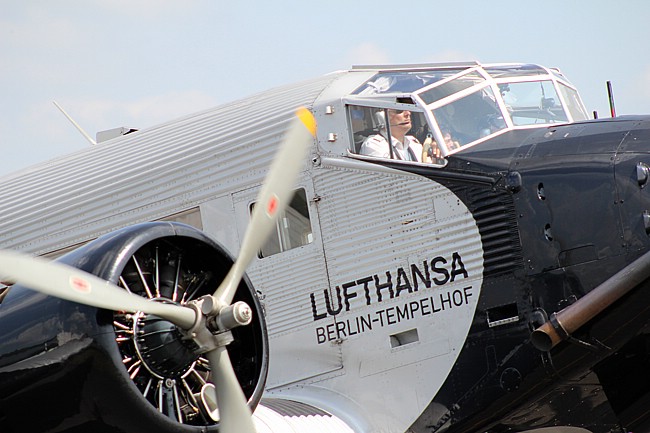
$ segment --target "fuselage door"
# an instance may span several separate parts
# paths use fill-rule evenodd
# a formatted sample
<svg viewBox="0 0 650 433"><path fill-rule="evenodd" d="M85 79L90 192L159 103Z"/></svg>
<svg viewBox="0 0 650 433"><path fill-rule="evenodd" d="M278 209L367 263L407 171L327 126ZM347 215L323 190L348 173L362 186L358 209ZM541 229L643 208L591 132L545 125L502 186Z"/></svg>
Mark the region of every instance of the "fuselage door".
<svg viewBox="0 0 650 433"><path fill-rule="evenodd" d="M329 288L329 284L313 187L310 179L303 178L298 185L292 202L281 218L267 243L246 271L257 291L266 313L270 350L270 365L267 388L272 388L337 370L342 368L340 348L333 344L313 344L315 337L313 328L314 314L309 294ZM232 194L238 233L241 240L250 220L250 213L261 187L255 187ZM334 318L327 318L329 322L334 323Z"/></svg>

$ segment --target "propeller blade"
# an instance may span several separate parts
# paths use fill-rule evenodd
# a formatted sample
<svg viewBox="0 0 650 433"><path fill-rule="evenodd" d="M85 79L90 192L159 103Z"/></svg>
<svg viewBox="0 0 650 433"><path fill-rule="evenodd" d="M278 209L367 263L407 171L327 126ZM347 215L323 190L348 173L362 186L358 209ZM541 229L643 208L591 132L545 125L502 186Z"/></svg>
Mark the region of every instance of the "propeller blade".
<svg viewBox="0 0 650 433"><path fill-rule="evenodd" d="M225 347L221 347L207 353L206 355L210 363L213 380L215 386L216 396L220 426L218 431L226 433L256 433L251 412L247 405L247 401L234 372L228 353Z"/></svg>
<svg viewBox="0 0 650 433"><path fill-rule="evenodd" d="M229 272L216 291L214 295L222 305L229 305L232 301L238 285L248 265L265 243L275 225L278 218L286 208L292 198L294 185L305 160L309 146L315 136L316 130L316 123L312 114L306 108L302 108L297 111L288 131L284 141L275 157L263 186L260 192L252 213L250 224L244 237L239 255Z"/></svg>
<svg viewBox="0 0 650 433"><path fill-rule="evenodd" d="M22 284L32 289L48 295L91 306L117 311L135 312L140 311L157 316L170 321L183 329L190 329L195 321L197 313L191 308L151 301L128 292L124 289L93 275L73 267L60 263L8 250L0 250L0 281L9 281Z"/></svg>

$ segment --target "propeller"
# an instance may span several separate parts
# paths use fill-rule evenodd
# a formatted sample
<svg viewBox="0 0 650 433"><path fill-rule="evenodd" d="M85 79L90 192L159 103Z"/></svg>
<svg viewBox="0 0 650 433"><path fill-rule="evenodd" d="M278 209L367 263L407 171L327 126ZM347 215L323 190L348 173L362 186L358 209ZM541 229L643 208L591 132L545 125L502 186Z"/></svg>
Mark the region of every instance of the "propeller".
<svg viewBox="0 0 650 433"><path fill-rule="evenodd" d="M220 431L227 433L254 433L255 429L247 402L233 369L226 347L233 340L230 331L233 327L250 323L251 313L249 306L241 302L230 305L247 266L266 242L268 236L292 198L294 185L316 131L316 123L312 114L305 108L300 108L291 123L284 141L274 159L251 216L251 221L243 240L239 255L228 274L212 296L206 296L186 306L182 306L152 301L130 293L111 283L73 267L20 253L0 250L0 281L18 282L45 294L88 305L117 311L142 312L155 315L175 324L196 342L210 362L214 387L205 387L207 404L212 416L220 419ZM218 411L213 407L216 400Z"/></svg>
<svg viewBox="0 0 650 433"><path fill-rule="evenodd" d="M297 112L283 144L276 155L258 197L251 216L251 221L245 234L238 257L225 278L215 292L212 298L204 299L202 305L203 314L209 315L217 313L223 309L227 309L233 298L246 268L265 243L271 231L293 197L293 187L307 153L308 145L316 134L316 123L312 113L301 107ZM225 432L255 432L250 412L244 395L235 376L228 353L224 347L217 347L206 354L212 367L221 421L221 425Z"/></svg>
<svg viewBox="0 0 650 433"><path fill-rule="evenodd" d="M166 319L184 329L190 329L196 320L196 313L192 308L176 305L150 301L144 298L126 291L108 281L76 268L56 262L8 250L0 250L0 281L17 282L48 295L83 304L118 311L135 312L140 311Z"/></svg>
<svg viewBox="0 0 650 433"><path fill-rule="evenodd" d="M316 133L316 123L312 114L307 109L303 108L298 110L292 126L287 133L284 144L278 152L272 164L264 184L260 192L251 216L251 221L243 240L239 255L226 277L215 292L214 296L218 303L230 304L245 270L253 258L264 245L279 216L284 212L293 195L293 186L304 161L308 147L304 144L310 142Z"/></svg>

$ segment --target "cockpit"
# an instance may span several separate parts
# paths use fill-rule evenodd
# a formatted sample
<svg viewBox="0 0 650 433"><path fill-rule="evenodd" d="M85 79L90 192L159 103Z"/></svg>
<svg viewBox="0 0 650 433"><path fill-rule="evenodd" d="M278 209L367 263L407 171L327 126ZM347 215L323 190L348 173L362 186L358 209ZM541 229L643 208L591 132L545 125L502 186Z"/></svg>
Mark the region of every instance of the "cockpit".
<svg viewBox="0 0 650 433"><path fill-rule="evenodd" d="M459 63L416 69L397 69L380 71L343 100L348 110L348 119L352 135L352 153L378 156L366 152L368 140L374 140L373 144L387 146L387 156L393 158L396 154L391 147L406 139L394 137L402 124L388 122L396 113L409 111L411 127L407 135L419 143L418 162L444 164L444 157L514 129L534 128L559 123L567 123L587 119L588 115L575 87L557 70L531 64L497 64Z"/></svg>

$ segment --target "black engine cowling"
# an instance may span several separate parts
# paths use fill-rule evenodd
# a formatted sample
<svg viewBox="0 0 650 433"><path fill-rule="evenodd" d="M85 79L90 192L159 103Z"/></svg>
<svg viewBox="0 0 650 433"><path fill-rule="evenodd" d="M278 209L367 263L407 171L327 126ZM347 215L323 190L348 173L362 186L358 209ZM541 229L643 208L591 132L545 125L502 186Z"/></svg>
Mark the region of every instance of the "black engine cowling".
<svg viewBox="0 0 650 433"><path fill-rule="evenodd" d="M195 354L192 341L184 339L172 324L154 316L109 311L49 297L17 285L12 287L0 306L0 429L3 433L16 432L178 432L218 431L218 424L209 417L200 400L201 387L209 380L209 367L203 358ZM182 304L206 294L212 294L232 265L233 259L223 248L197 229L179 223L160 222L135 225L103 236L57 260L106 279L136 294L160 301ZM227 348L237 377L252 409L257 405L262 393L268 368L268 342L262 308L250 282L244 278L233 301L245 301L254 310L253 323L233 330L234 341Z"/></svg>

